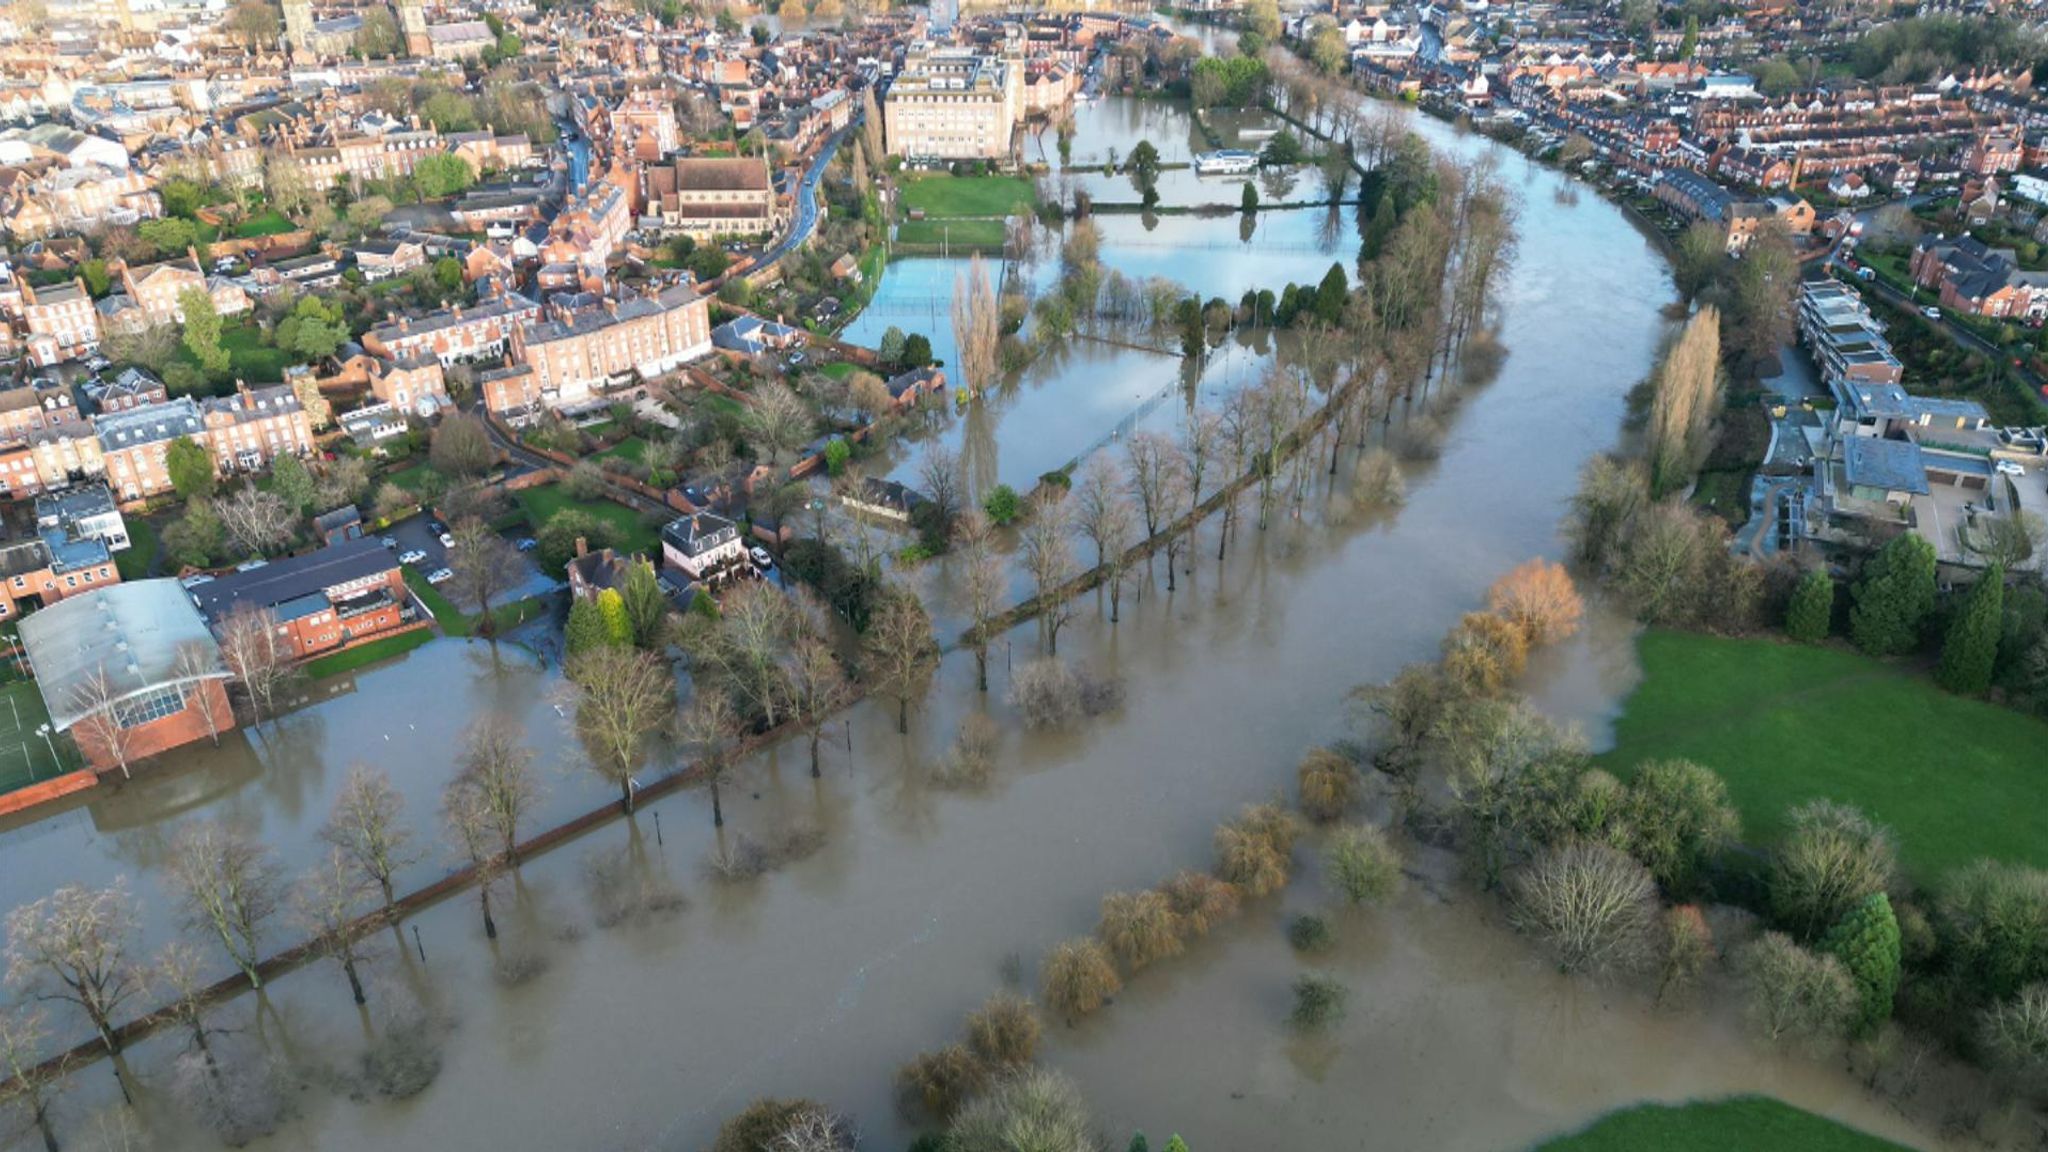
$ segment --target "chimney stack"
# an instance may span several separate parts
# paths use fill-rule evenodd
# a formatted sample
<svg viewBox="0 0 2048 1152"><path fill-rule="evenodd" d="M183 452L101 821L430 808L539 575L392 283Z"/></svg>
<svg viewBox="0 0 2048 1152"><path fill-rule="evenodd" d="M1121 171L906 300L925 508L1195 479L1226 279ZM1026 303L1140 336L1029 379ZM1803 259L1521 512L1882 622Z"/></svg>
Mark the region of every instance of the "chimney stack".
<svg viewBox="0 0 2048 1152"><path fill-rule="evenodd" d="M586 556L588 552L588 543L586 537L580 536L575 539L575 553L576 557L581 558Z"/></svg>

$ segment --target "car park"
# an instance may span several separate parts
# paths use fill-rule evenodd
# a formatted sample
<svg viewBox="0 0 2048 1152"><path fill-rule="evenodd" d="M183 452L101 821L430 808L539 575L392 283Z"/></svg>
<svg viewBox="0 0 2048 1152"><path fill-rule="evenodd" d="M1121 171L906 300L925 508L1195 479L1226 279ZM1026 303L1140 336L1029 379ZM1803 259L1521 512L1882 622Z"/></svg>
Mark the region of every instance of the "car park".
<svg viewBox="0 0 2048 1152"><path fill-rule="evenodd" d="M412 565L418 564L426 559L426 555L423 550L413 549L402 553L398 558L401 564Z"/></svg>

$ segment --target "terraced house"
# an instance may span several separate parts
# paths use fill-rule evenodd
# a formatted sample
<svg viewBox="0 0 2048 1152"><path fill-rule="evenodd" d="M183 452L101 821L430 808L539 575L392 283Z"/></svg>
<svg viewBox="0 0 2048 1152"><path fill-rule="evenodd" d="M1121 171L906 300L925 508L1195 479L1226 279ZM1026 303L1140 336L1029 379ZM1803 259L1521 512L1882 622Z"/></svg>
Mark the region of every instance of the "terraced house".
<svg viewBox="0 0 2048 1152"><path fill-rule="evenodd" d="M589 401L604 389L638 375L643 378L659 375L712 352L708 301L687 285L674 285L653 295L632 296L622 301L606 299L599 305L514 330L512 357L533 369L532 385L541 403L550 408L572 407Z"/></svg>

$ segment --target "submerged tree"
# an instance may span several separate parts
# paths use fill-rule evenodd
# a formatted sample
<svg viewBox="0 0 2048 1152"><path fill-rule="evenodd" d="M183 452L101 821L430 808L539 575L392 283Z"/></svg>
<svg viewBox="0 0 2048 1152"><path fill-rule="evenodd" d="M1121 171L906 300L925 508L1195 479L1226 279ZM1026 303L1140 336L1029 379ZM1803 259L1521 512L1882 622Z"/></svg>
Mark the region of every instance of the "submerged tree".
<svg viewBox="0 0 2048 1152"><path fill-rule="evenodd" d="M450 782L443 794L441 809L443 822L453 841L459 859L469 867L477 885L480 908L487 939L496 940L497 930L490 903L490 889L510 862L510 854L498 852L499 841L492 801L475 776L465 774Z"/></svg>
<svg viewBox="0 0 2048 1152"><path fill-rule="evenodd" d="M43 1062L42 1055L47 1035L45 1018L40 1009L20 1008L0 1014L0 1067L9 1075L0 1086L0 1098L27 1115L42 1137L45 1152L59 1152L60 1147L50 1117L50 1108L56 1097L67 1085L67 1061Z"/></svg>
<svg viewBox="0 0 2048 1152"><path fill-rule="evenodd" d="M698 765L702 768L713 801L714 827L723 827L721 785L731 766L732 753L742 733L739 717L727 696L717 690L700 690L676 720L676 737L696 753Z"/></svg>
<svg viewBox="0 0 2048 1152"><path fill-rule="evenodd" d="M1071 616L1070 586L1075 574L1071 535L1071 508L1057 493L1045 493L1034 499L1031 511L1021 530L1020 545L1026 567L1033 579L1038 620L1047 638L1048 654L1057 655L1058 632Z"/></svg>
<svg viewBox="0 0 2048 1152"><path fill-rule="evenodd" d="M127 953L137 934L137 910L122 880L100 889L68 884L51 895L15 909L7 918L7 983L44 999L70 1002L84 1012L109 1054L118 1054L122 1047L114 1022L123 1005L141 990L143 976Z"/></svg>
<svg viewBox="0 0 2048 1152"><path fill-rule="evenodd" d="M418 858L412 844L412 834L403 821L403 798L384 771L357 764L351 769L328 821L321 831L321 838L342 852L367 881L379 887L387 910L395 903L394 874Z"/></svg>
<svg viewBox="0 0 2048 1152"><path fill-rule="evenodd" d="M472 725L465 736L461 770L457 779L474 792L488 826L496 838L506 862L516 865L519 825L540 798L540 787L532 772L533 751L524 745L518 727L489 717Z"/></svg>
<svg viewBox="0 0 2048 1152"><path fill-rule="evenodd" d="M577 656L566 669L573 688L569 695L573 728L588 750L590 767L620 788L623 809L630 815L634 810L634 772L641 762L644 742L662 729L675 709L673 682L666 669L655 656L635 650L603 646Z"/></svg>
<svg viewBox="0 0 2048 1152"><path fill-rule="evenodd" d="M899 705L897 723L899 733L907 733L910 701L924 690L937 659L937 650L928 613L914 591L895 585L884 590L881 603L870 624L864 643L864 658L870 683L878 690L896 698Z"/></svg>
<svg viewBox="0 0 2048 1152"><path fill-rule="evenodd" d="M337 962L346 976L354 1002L360 1006L367 1002L358 967L364 959L355 931L362 899L371 889L352 854L335 845L292 892L300 924L310 934L312 947Z"/></svg>
<svg viewBox="0 0 2048 1152"><path fill-rule="evenodd" d="M285 890L282 876L268 849L261 842L242 832L209 820L189 827L173 843L170 860L171 874L182 895L186 921L195 929L215 935L227 955L250 981L251 987L261 989L262 933L265 925L277 911Z"/></svg>

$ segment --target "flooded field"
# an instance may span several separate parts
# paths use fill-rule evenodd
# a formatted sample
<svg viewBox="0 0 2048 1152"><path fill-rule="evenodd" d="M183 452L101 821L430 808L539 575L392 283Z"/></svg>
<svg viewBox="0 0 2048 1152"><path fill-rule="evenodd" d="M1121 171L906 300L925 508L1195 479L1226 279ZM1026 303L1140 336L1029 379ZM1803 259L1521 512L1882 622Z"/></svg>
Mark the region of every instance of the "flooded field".
<svg viewBox="0 0 2048 1152"><path fill-rule="evenodd" d="M1206 863L1215 822L1286 785L1304 748L1344 735L1345 694L1435 650L1441 632L1509 565L1560 551L1556 525L1583 460L1616 440L1624 391L1649 368L1672 289L1657 254L1617 211L1594 198L1553 196L1559 178L1503 152L1501 166L1523 197L1521 256L1502 303L1504 367L1453 416L1441 459L1409 468L1407 505L1394 514L1353 510L1338 483L1262 533L1246 528L1220 566L1210 525L1176 594L1130 592L1114 629L1088 604L1062 637L1061 654L1124 678L1127 705L1081 732L1027 735L1001 700L1008 666L1036 650L1030 625L996 648L988 697L974 691L971 656L949 656L906 737L895 734L893 702L860 705L828 748L825 779L810 779L800 742L751 759L725 791L726 829L715 834L706 793L679 793L527 865L498 892L500 940L485 941L472 892L431 909L382 942L363 1014L331 965L308 967L221 1012L241 1059L268 1052L299 1068L291 1118L257 1149L696 1149L754 1096L811 1096L854 1114L875 1150L907 1142L889 1083L896 1064L955 1035L962 1015L1060 939L1091 928L1100 896ZM1558 980L1476 900L1425 860L1430 875L1386 909L1344 923L1330 963L1352 984L1353 1014L1328 1041L1306 1046L1284 1028L1285 989L1298 967L1278 928L1288 909L1317 901L1312 877L1143 979L1084 1029L1053 1028L1048 1061L1077 1075L1107 1128L1186 1133L1197 1147L1512 1149L1634 1098L1751 1089L1925 1145L1833 1067L1762 1054L1721 1017L1652 1012L1637 992ZM550 770L550 814L591 808L608 794L561 732L549 671L510 648L500 671L484 646L442 640L218 752L198 747L168 771L57 819L0 835L0 905L124 873L145 900L152 943L176 928L161 872L164 845L185 822L209 816L243 823L297 866L319 851L314 833L349 762L388 767L423 841L438 841L433 808L462 726L489 712L517 718ZM931 436L986 457L985 474L1019 486L1099 441L1181 371L1173 357L1078 342L1041 361L989 406L985 430L958 416ZM1209 297L1311 277L1356 253L1354 233L1318 248L1314 222L1262 221L1246 249L1233 220L1105 221L1104 263L1132 275L1174 275ZM1634 674L1627 625L1603 617L1530 671L1538 702L1599 734ZM168 1068L184 1038L165 1034L131 1051L142 1120L165 1149L217 1147L168 1097ZM892 265L857 341L924 308L941 349L952 270L939 260ZM1004 729L995 783L981 792L940 792L927 779L961 717L986 708ZM799 822L823 829L825 847L779 873L739 884L712 879L703 863L722 838L768 841ZM430 1085L400 1100L362 1074L362 1055L408 1033L438 1062ZM105 1063L82 1071L57 1120L84 1148L118 1096ZM1196 386L1199 398L1243 383L1264 361L1255 347L1216 354ZM1174 132L1171 105L1147 103L1089 147ZM1418 120L1435 144L1466 153L1488 145ZM447 866L437 851L407 874L419 882ZM949 574L938 563L922 577L941 603Z"/></svg>

